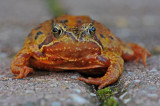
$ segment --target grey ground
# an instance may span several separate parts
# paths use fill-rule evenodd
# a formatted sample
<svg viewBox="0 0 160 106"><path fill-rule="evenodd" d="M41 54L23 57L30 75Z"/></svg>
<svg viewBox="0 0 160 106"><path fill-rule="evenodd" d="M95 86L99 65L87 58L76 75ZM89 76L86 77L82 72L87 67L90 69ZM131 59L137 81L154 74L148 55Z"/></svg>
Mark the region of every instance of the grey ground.
<svg viewBox="0 0 160 106"><path fill-rule="evenodd" d="M92 106L100 105L95 91L94 86L88 85L80 81L76 80L76 77L81 75L75 72L64 72L56 73L52 72L36 71L35 74L23 79L17 80L12 79L13 75L10 70L10 64L15 53L20 50L23 44L25 37L34 26L48 19L52 18L48 10L46 2L42 0L1 0L0 3L0 72L0 106L32 106L37 105L43 106L47 105L51 106L74 105L88 105ZM143 46L148 49L152 52L153 56L147 60L147 66L144 68L141 62L137 65L133 62L127 62L124 67L124 72L118 82L111 86L118 86L120 89L119 94L115 96L118 101L120 101L121 105L136 106L134 105L143 106L156 106L160 105L160 36L160 16L159 9L160 1L158 0L116 0L78 0L59 0L64 9L68 11L68 13L75 15L88 15L104 24L110 28L114 34L120 38L125 41L135 42Z"/></svg>

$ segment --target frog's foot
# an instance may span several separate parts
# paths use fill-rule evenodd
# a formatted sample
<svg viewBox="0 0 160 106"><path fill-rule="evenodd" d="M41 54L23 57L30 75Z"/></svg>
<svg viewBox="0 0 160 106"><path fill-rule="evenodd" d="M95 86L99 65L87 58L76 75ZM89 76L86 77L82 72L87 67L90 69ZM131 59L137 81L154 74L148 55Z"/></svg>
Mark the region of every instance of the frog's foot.
<svg viewBox="0 0 160 106"><path fill-rule="evenodd" d="M26 66L20 67L16 66L12 68L12 72L18 76L14 77L14 79L18 79L26 77L29 73L33 73L35 71L31 68Z"/></svg>
<svg viewBox="0 0 160 106"><path fill-rule="evenodd" d="M82 77L78 77L78 80L83 81L87 83L93 84L96 85L100 85L102 83L102 79L100 78L94 78L90 77L86 78Z"/></svg>
<svg viewBox="0 0 160 106"><path fill-rule="evenodd" d="M145 65L146 67L146 58L151 56L150 52L144 48L137 44L129 43L130 46L134 52L134 56L133 56L137 64L138 62L138 61L142 59L144 67Z"/></svg>
<svg viewBox="0 0 160 106"><path fill-rule="evenodd" d="M110 74L106 75L108 76L108 78L104 78L107 76L99 78L97 78L87 77L89 78L79 77L78 76L78 80L80 80L90 84L99 85L98 88L99 89L101 89L108 85L109 85L115 82L116 80L117 82L118 77L114 77L116 76L112 77L108 75ZM116 73L115 72L115 74L116 74Z"/></svg>
<svg viewBox="0 0 160 106"><path fill-rule="evenodd" d="M78 77L78 79L87 83L91 84L98 85L98 89L101 89L108 85L109 85L117 81L121 74L123 70L123 66L124 62L122 58L119 56L111 52L107 52L106 54L104 51L104 55L101 58L101 60L107 59L109 61L108 68L106 68L106 72L104 76L99 78L93 78L89 77L89 78ZM104 66L106 66L105 63Z"/></svg>
<svg viewBox="0 0 160 106"><path fill-rule="evenodd" d="M14 79L18 79L26 77L29 73L33 73L34 72L32 68L28 67L29 63L28 65L28 62L30 58L32 53L29 48L25 46L25 47L22 48L17 54L13 60L11 64L11 69L12 73L13 73L18 76L14 77Z"/></svg>

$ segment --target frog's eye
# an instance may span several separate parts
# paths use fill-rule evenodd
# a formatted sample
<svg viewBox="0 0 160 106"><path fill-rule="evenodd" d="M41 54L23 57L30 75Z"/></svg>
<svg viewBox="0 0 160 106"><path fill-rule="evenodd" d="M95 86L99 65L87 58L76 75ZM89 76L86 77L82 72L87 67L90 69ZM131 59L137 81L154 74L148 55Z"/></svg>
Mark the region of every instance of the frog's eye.
<svg viewBox="0 0 160 106"><path fill-rule="evenodd" d="M89 34L92 36L95 34L96 28L93 26L91 26L88 30Z"/></svg>
<svg viewBox="0 0 160 106"><path fill-rule="evenodd" d="M53 28L53 32L58 32L58 29L57 28Z"/></svg>
<svg viewBox="0 0 160 106"><path fill-rule="evenodd" d="M54 37L58 38L59 37L62 35L62 29L60 28L55 27L52 29L54 36Z"/></svg>

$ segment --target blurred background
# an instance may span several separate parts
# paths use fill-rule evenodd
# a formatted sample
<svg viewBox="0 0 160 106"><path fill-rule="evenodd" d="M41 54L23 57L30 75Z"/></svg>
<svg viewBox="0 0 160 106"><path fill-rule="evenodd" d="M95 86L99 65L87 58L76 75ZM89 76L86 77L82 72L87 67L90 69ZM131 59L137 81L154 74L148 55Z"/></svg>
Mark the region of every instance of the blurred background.
<svg viewBox="0 0 160 106"><path fill-rule="evenodd" d="M112 98L110 101L117 104L117 100L123 103L122 106L126 106L123 104L128 104L131 106L158 106L160 103L160 78L159 80L160 61L160 0L0 0L0 105L9 106L45 106L49 104L53 106L61 106L66 103L71 104L67 106L73 106L79 104L85 104L87 103L91 106L97 105L99 100L96 92L95 88L75 79L81 74L75 72L67 73L68 72L57 73L42 71L41 72L36 70L34 74L30 75L24 79L14 80L12 79L14 75L11 72L10 68L10 64L12 60L16 53L20 50L23 45L25 38L34 27L39 24L56 16L59 16L63 14L80 15L87 15L91 17L91 18L100 22L106 26L118 37L122 40L126 42L134 42L139 44L150 50L152 54L151 58L147 60L147 66L144 68L141 63L137 65L133 62L127 62L124 66L124 71L120 78L118 83L109 87L118 87L119 91L117 93L119 97L118 99ZM106 98L106 94L102 92L102 96L103 94Z"/></svg>
<svg viewBox="0 0 160 106"><path fill-rule="evenodd" d="M23 44L25 38L32 28L38 24L44 21L63 14L82 15L87 15L96 20L107 26L114 34L122 39L122 40L127 41L138 43L146 47L154 53L156 54L160 52L160 9L159 4L160 6L160 0L103 0L1 0L0 3L0 45L1 57L5 57L12 54L16 52L20 49Z"/></svg>

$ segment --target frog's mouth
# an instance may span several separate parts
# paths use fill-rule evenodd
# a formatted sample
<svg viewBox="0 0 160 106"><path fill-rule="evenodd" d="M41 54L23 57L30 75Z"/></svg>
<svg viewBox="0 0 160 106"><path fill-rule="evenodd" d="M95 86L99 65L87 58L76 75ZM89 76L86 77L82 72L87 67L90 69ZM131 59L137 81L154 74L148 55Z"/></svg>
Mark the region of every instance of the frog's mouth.
<svg viewBox="0 0 160 106"><path fill-rule="evenodd" d="M42 53L48 57L55 57L56 59L71 60L69 61L74 60L72 61L76 60L79 60L85 58L89 55L95 55L93 54L100 55L101 53L101 48L94 42L71 42L67 43L62 41L60 42L55 42L54 44L50 45L44 45L41 50L42 50Z"/></svg>

